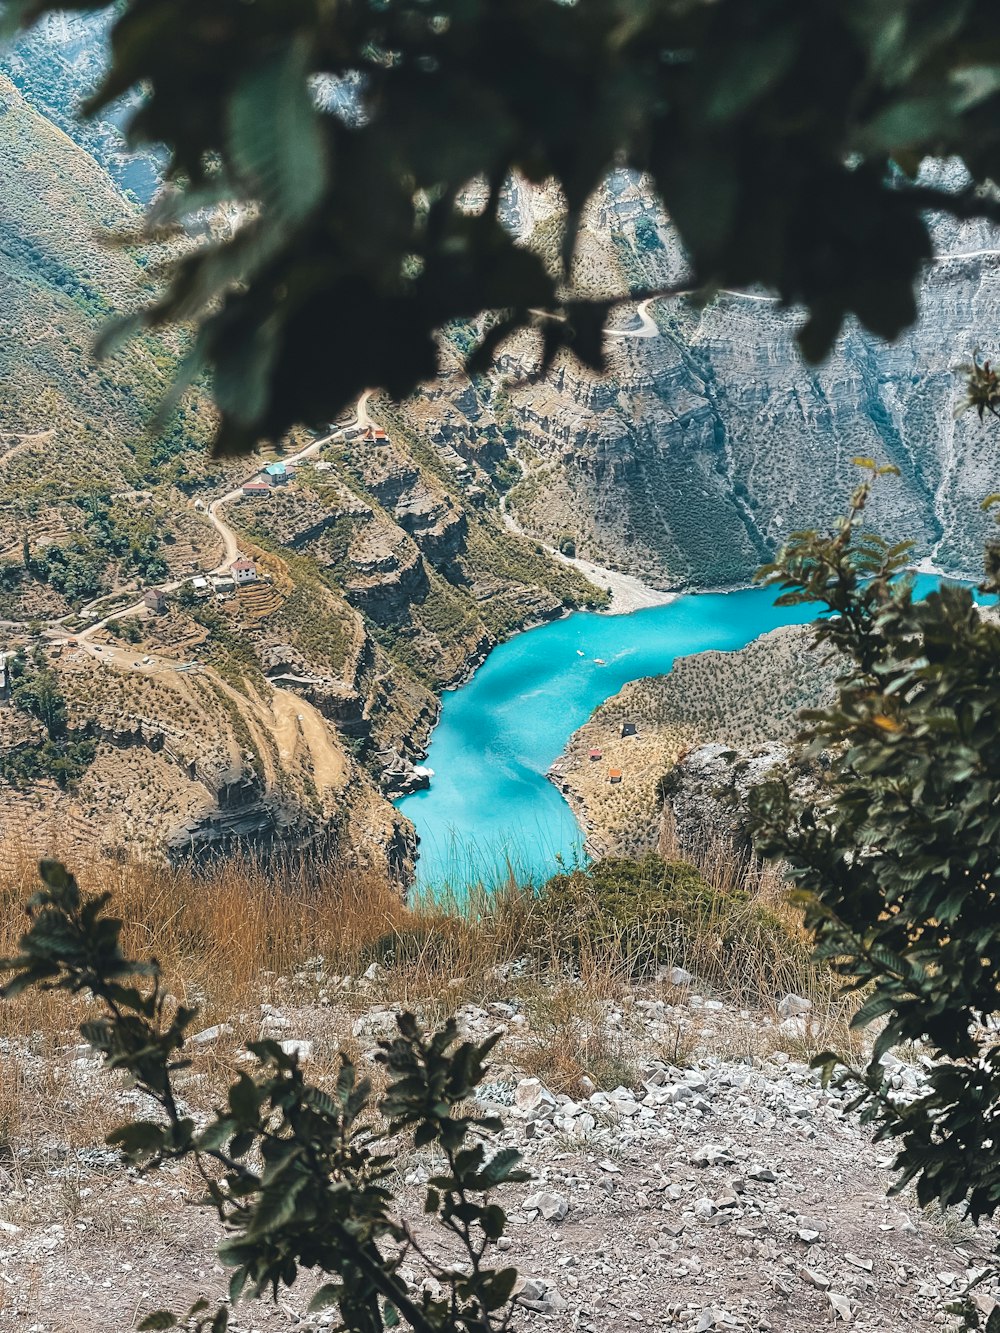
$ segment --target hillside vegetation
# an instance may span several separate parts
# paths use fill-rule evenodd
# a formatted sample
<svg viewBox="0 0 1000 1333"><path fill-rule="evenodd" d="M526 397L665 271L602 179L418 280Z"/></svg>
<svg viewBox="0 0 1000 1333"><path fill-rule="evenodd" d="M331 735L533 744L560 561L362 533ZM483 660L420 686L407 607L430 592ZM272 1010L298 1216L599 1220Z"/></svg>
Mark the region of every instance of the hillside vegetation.
<svg viewBox="0 0 1000 1333"><path fill-rule="evenodd" d="M714 741L744 752L775 742L788 742L800 730L799 711L823 706L832 699L836 666L827 653L813 649L809 626L789 626L774 630L736 652L710 651L678 659L667 675L634 680L596 709L586 724L575 732L550 774L570 802L587 834L589 846L598 854L639 855L658 846L660 839L660 781L682 754ZM620 770L621 780L612 784L609 774L612 769ZM621 736L625 723L637 730L635 735ZM591 750L600 750L600 760L590 759Z"/></svg>
<svg viewBox="0 0 1000 1333"><path fill-rule="evenodd" d="M211 421L204 401L190 399L155 440L146 430L176 367L177 348L150 336L98 366L92 355L93 340L110 316L126 312L138 286L150 288L141 265L129 250L101 242L99 234L134 222L135 211L94 161L26 103L11 81L0 75L0 385L0 560L5 561L4 613L15 617L19 600L29 612L65 610L69 601L113 587L115 556L88 528L98 501L128 536L143 521L135 508L148 499L135 494L153 486L161 500L152 524L165 569L185 570L184 554L211 541L188 521L173 484L191 470L200 474ZM41 556L57 545L80 577L52 580L44 559L34 571L23 570L25 540L32 555ZM117 496L117 515L110 514L110 496ZM175 560L170 538L179 538Z"/></svg>
<svg viewBox="0 0 1000 1333"><path fill-rule="evenodd" d="M0 569L0 614L20 685L0 707L0 781L4 786L0 833L31 826L39 849L201 858L248 845L265 855L284 847L339 849L359 868L377 865L396 883L406 880L413 857L412 832L386 800L419 753L437 713L437 691L461 678L500 638L573 605L602 603L605 594L504 526L487 473L464 471L382 402L377 417L388 429L377 448L362 437L368 416L335 433L280 487L253 499L239 488L265 460L213 465L205 456L212 419L203 399L193 392L157 437L146 429L178 363L179 347L149 334L100 365L91 350L101 326L152 285L134 251L107 238L135 224L137 209L95 160L0 76ZM59 697L62 721L55 736L30 702L36 674ZM257 582L237 590L225 581L233 546L256 563ZM222 497L226 547L206 508ZM139 599L147 587L165 587L165 603L147 608Z"/></svg>

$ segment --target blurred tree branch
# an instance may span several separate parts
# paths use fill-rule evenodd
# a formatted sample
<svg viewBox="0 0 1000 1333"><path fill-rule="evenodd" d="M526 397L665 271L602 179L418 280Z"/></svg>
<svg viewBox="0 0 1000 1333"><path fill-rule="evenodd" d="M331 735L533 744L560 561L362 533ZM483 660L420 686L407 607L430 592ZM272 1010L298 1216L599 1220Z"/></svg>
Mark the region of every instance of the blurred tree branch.
<svg viewBox="0 0 1000 1333"><path fill-rule="evenodd" d="M215 450L240 453L300 422L317 426L373 385L402 397L437 370L436 329L494 311L505 334L530 325L541 311L566 317L544 321L543 365L566 347L596 370L603 366L603 323L610 303L573 292L569 277L583 209L610 169L621 164L649 174L680 235L697 291L761 284L809 313L799 338L807 360L821 360L851 313L876 335L892 339L916 317L915 281L933 251L925 213L932 208L960 217L1000 218L993 180L1000 175L1000 56L992 7L983 0L631 0L384 0L123 0L115 8L111 64L88 109L95 112L130 90L144 93L128 122L132 143L167 146L169 195L155 207L150 228L157 236L199 222L199 237L167 265L162 295L124 330L177 322L193 324L197 335L181 383L210 370L221 419ZM560 281L516 239L504 215L507 184L513 178L558 184L567 206ZM11 33L56 10L93 10L93 0L0 0L0 20ZM969 177L962 191L936 190L917 178L927 155L961 158ZM480 370L500 341L480 324L471 367ZM480 211L463 206L464 189L482 183Z"/></svg>

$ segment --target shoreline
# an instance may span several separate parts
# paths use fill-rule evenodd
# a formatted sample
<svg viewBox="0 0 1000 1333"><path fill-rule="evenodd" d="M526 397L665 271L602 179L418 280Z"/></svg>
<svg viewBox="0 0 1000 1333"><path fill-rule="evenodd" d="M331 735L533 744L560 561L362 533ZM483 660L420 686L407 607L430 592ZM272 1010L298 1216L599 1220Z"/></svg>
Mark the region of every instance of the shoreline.
<svg viewBox="0 0 1000 1333"><path fill-rule="evenodd" d="M585 853L593 859L589 848L595 831L588 827L588 808L583 798L570 784L563 766L567 758L567 751L575 733L567 741L566 745L544 774L545 779L558 791L571 811L580 833ZM933 562L932 557L928 555L906 566L904 573L929 576L964 583L974 582L968 575L945 571ZM723 588L694 588L669 595L665 600L672 601L677 597L710 593L726 594L749 590L760 585L749 583ZM606 855L607 851L601 852L599 848L595 848L596 853ZM629 610L641 609L630 606ZM637 676L635 680L646 679Z"/></svg>
<svg viewBox="0 0 1000 1333"><path fill-rule="evenodd" d="M579 558L565 556L555 548L539 543L556 560L577 569L597 587L604 585L611 594L609 606L602 608L573 607L562 605L552 616L538 617L527 621L507 637L486 647L480 644L467 661L460 674L442 688L435 698L435 712L423 740L416 745L415 758L408 761L412 767L423 765L428 757L435 730L440 720L444 694L464 688L494 650L517 636L576 614L594 614L604 616L629 615L636 611L666 605L699 589L689 589L665 591L653 588L634 576L619 573ZM509 530L521 536L528 536L504 510L504 521ZM389 798L393 808L398 808L396 803L412 793L404 793Z"/></svg>
<svg viewBox="0 0 1000 1333"><path fill-rule="evenodd" d="M596 609L595 613L602 615L627 615L637 610L666 605L687 594L687 590L661 590L653 587L637 577L609 569L579 557L568 557L555 548L544 547L553 558L576 569L598 587L605 587L611 595L611 601L607 607Z"/></svg>
<svg viewBox="0 0 1000 1333"><path fill-rule="evenodd" d="M444 693L466 686L495 649L516 636L576 614L593 614L603 616L626 616L638 611L667 605L683 597L702 595L724 595L761 587L750 580L724 587L685 587L668 591L654 588L635 576L619 573L578 557L569 557L543 543L539 543L556 561L576 568L598 587L606 587L612 594L608 607L597 609L563 606L555 615L530 620L505 638L476 652L456 679L443 688L437 697L435 715L412 763L416 765L425 763L429 757L435 731L440 721ZM592 835L581 818L586 809L563 788L564 776L558 768L566 756L563 749L543 776L559 793L570 809L585 845ZM935 565L929 555L907 566L909 572L970 583L969 576L946 571ZM527 536L510 516L504 511L505 526L519 535ZM389 798L394 808L408 793Z"/></svg>
<svg viewBox="0 0 1000 1333"><path fill-rule="evenodd" d="M596 614L611 615L628 614L636 610L668 604L685 594L685 590L659 590L647 584L637 577L612 570L576 556L570 557L525 531L507 508L507 496L503 495L500 502L500 513L505 527L516 535L533 542L560 563L574 567L597 587L606 589L611 595L609 606L596 610Z"/></svg>

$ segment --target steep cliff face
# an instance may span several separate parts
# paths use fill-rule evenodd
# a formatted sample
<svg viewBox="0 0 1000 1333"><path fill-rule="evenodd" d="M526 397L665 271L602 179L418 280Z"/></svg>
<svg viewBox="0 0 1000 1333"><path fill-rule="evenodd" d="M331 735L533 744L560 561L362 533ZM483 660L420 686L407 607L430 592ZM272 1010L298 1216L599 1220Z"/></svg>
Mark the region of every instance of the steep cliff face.
<svg viewBox="0 0 1000 1333"><path fill-rule="evenodd" d="M881 488L871 506L871 522L893 537L914 539L917 554L956 572L976 571L986 526L978 504L994 486L996 471L989 435L973 415L954 416L963 392L954 369L975 347L995 351L1000 312L1000 235L986 225L938 221L935 240L943 256L923 277L920 322L893 346L880 343L853 326L844 333L830 359L818 369L803 365L793 338L801 317L760 292L723 292L702 308L689 296L662 298L629 317L607 339L607 374L599 379L566 360L541 385L527 382L538 353L526 338L505 348L493 375L472 387L457 374L409 409L454 441L487 432L495 450L506 447L507 461L490 458L489 470L517 467L523 475L508 495L509 509L526 530L551 544L573 539L579 556L640 575L659 586L721 586L744 581L791 529L824 523L838 512L857 475L851 459L867 455L898 466L901 476ZM584 238L579 280L596 292L683 284L684 264L669 226L639 182L618 173L595 203ZM530 243L549 248L552 218L524 226Z"/></svg>

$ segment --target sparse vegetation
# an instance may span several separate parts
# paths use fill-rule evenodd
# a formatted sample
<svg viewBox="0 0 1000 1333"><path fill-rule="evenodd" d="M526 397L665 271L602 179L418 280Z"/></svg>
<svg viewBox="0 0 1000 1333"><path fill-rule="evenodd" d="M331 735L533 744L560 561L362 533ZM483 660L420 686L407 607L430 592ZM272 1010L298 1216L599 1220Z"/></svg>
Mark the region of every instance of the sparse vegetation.
<svg viewBox="0 0 1000 1333"><path fill-rule="evenodd" d="M7 664L11 680L11 700L16 708L42 725L45 736L25 738L0 752L0 780L16 785L28 785L41 779L52 778L63 788L73 786L88 769L96 754L96 742L85 732L81 734L69 730L67 702L60 689L56 674L47 666L41 649L36 649L29 660L21 653L14 655Z"/></svg>
<svg viewBox="0 0 1000 1333"><path fill-rule="evenodd" d="M652 852L639 861L613 857L546 881L537 897L546 946L579 965L581 956L603 961L603 967L622 968L634 979L652 976L668 963L689 968L724 993L774 994L791 972L808 970L808 951L804 936L781 906L780 898L752 862L739 862L720 877L717 859L710 877L687 861L667 860Z"/></svg>
<svg viewBox="0 0 1000 1333"><path fill-rule="evenodd" d="M177 1081L197 1009L177 1003L166 990L158 963L131 959L121 949L122 922L106 913L110 894L85 897L63 866L49 860L40 867L45 887L28 902L30 924L15 956L0 961L0 970L11 974L0 995L9 999L32 987L92 998L98 1012L80 1031L109 1069L124 1071L157 1110L157 1119L135 1119L111 1133L106 1141L145 1169L192 1159L206 1182L205 1205L214 1209L228 1234L218 1256L233 1271L228 1300L213 1313L202 1299L180 1318L165 1310L149 1315L137 1327L147 1331L183 1325L225 1333L233 1304L245 1293L253 1297L292 1286L301 1268L335 1280L319 1285L309 1309L337 1308L344 1333L376 1333L403 1323L417 1333L487 1333L508 1328L517 1270L490 1268L485 1261L507 1226L506 1213L490 1196L498 1186L528 1179L517 1167L521 1155L510 1148L487 1152L488 1135L501 1129L500 1121L463 1110L486 1072L485 1059L498 1038L461 1042L453 1019L426 1037L411 1014L400 1015L396 1039L382 1042L378 1060L388 1073L388 1085L378 1098L344 1052L332 1088L306 1081L297 1055L271 1039L251 1044L255 1073L242 1072L229 1089L226 1107L200 1128L182 1111ZM427 1189L424 1211L463 1255L464 1266L434 1261L393 1205L393 1159L406 1141L439 1151L443 1163ZM414 1298L398 1269L410 1250L424 1262L445 1292Z"/></svg>

